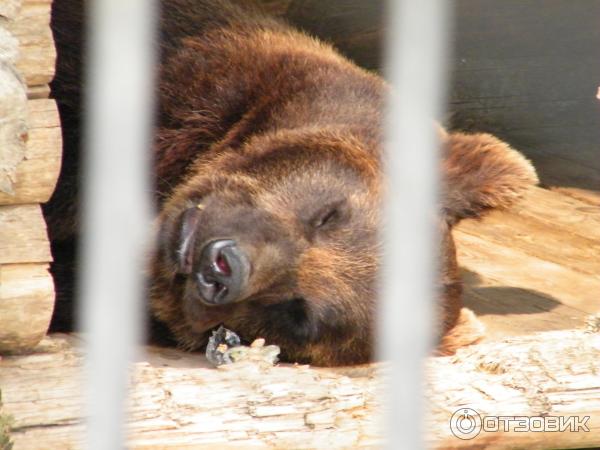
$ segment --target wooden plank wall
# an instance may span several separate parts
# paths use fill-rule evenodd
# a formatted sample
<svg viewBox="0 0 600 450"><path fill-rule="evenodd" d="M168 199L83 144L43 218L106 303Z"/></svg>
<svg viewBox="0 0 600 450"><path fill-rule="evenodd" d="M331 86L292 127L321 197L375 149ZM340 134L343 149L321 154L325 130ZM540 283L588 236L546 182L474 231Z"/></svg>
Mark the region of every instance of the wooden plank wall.
<svg viewBox="0 0 600 450"><path fill-rule="evenodd" d="M600 102L596 97L600 79L600 1L540 0L460 0L458 4L453 77L450 95L451 126L488 131L508 141L531 158L541 175L542 183L600 191Z"/></svg>
<svg viewBox="0 0 600 450"><path fill-rule="evenodd" d="M476 131L486 131L497 135L525 153L536 165L544 185L582 189L600 192L600 100L595 98L600 81L600 0L456 0L455 4L455 22L448 113L444 121L452 128ZM383 71L383 55L385 4L384 0L335 0L324 2L317 0L262 0L276 13L311 33L334 43L341 51L364 67Z"/></svg>

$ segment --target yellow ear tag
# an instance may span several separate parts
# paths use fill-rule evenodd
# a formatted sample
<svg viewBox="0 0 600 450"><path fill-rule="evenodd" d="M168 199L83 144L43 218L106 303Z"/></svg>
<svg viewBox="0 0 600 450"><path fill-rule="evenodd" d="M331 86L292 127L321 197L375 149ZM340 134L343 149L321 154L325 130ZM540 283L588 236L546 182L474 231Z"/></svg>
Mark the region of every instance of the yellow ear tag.
<svg viewBox="0 0 600 450"><path fill-rule="evenodd" d="M206 207L202 204L197 204L196 207L197 209L202 210Z"/></svg>

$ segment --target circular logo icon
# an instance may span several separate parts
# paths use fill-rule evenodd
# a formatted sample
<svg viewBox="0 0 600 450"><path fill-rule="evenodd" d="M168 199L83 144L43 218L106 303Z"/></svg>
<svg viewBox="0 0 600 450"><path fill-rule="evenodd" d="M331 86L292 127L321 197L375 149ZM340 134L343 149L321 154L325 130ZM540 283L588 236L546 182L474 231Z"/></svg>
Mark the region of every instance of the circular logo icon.
<svg viewBox="0 0 600 450"><path fill-rule="evenodd" d="M481 417L476 411L470 408L461 408L453 414L450 420L450 428L452 433L458 438L465 440L470 440L477 436L481 430Z"/></svg>

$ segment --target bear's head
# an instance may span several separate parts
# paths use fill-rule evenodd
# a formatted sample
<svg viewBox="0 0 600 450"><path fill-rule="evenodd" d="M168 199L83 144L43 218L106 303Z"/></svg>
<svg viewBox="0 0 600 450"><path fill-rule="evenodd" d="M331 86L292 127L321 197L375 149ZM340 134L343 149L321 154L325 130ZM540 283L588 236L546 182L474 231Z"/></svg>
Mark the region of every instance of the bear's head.
<svg viewBox="0 0 600 450"><path fill-rule="evenodd" d="M280 346L284 359L321 365L338 365L367 362L372 356L373 332L376 317L377 279L381 248L379 231L383 176L378 153L352 134L332 128L306 128L276 132L252 138L233 152L225 149L200 158L195 164L185 182L181 183L163 205L159 219L159 237L152 267L151 305L156 317L167 324L181 344L191 349L205 345L209 330L222 323L248 341L260 337ZM443 134L442 174L446 182L439 219L441 234L441 335L446 334L458 320L461 290L451 227L463 218L479 216L489 209L508 207L536 182L535 172L522 156L491 135Z"/></svg>

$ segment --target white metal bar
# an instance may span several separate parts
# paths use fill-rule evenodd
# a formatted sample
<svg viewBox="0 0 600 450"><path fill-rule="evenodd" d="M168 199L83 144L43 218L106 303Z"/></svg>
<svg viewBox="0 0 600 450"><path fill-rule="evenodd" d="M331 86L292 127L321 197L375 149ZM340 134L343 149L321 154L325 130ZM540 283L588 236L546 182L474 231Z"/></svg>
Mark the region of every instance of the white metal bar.
<svg viewBox="0 0 600 450"><path fill-rule="evenodd" d="M425 411L421 387L423 380L423 359L431 351L434 325L433 311L436 239L433 217L438 183L437 145L433 118L439 117L442 104L449 21L446 0L390 0L388 4L388 31L386 74L394 89L388 108L386 151L387 174L389 178L384 230L383 292L379 326L380 356L392 364L386 402L384 426L390 449L417 449L425 447L423 423Z"/></svg>
<svg viewBox="0 0 600 450"><path fill-rule="evenodd" d="M95 0L87 4L90 27L86 84L86 127L83 210L83 229L81 297L83 305L80 315L82 328L87 334L86 386L88 425L86 441L88 449L111 449L124 448L125 404L127 393L129 363L140 335L143 254L151 218L149 173L154 60L152 45L155 12L153 2L146 0Z"/></svg>

